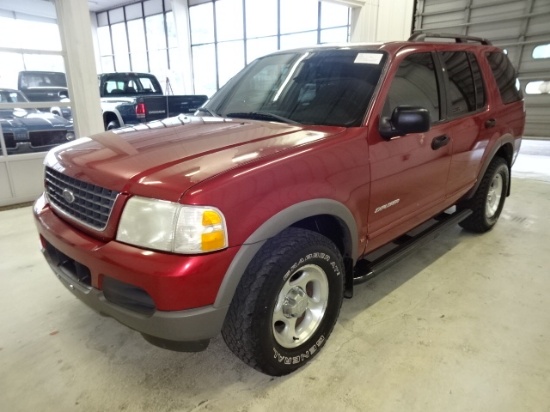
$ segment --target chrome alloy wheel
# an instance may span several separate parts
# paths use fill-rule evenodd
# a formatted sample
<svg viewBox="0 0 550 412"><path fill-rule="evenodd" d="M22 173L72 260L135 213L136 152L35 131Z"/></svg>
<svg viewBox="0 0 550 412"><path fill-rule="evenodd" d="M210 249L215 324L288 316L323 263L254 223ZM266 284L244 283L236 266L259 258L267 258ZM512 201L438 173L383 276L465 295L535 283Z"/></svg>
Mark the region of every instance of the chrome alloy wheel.
<svg viewBox="0 0 550 412"><path fill-rule="evenodd" d="M487 196L485 209L487 218L492 218L496 214L500 204L501 199L503 192L503 180L501 175L497 173L493 178L491 182L489 187Z"/></svg>
<svg viewBox="0 0 550 412"><path fill-rule="evenodd" d="M285 348L294 348L302 344L314 334L324 317L328 302L329 294L329 287L326 273L320 266L309 264L299 268L289 276L278 295L272 318L273 335L278 344Z"/></svg>

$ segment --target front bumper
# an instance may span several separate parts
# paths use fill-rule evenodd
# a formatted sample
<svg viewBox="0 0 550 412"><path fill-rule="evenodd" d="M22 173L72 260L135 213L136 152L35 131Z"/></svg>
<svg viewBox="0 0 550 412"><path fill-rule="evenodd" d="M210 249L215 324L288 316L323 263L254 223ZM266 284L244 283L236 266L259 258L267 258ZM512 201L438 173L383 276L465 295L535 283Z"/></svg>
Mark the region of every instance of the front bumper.
<svg viewBox="0 0 550 412"><path fill-rule="evenodd" d="M40 197L34 205L35 221L44 247L43 252L48 263L61 282L79 299L99 313L112 317L127 326L143 334L148 341L163 347L178 350L200 350L205 348L209 340L220 332L228 307L214 307L214 300L226 270L236 252L235 247L214 254L195 256L183 256L144 250L112 241L104 243L86 235L61 220ZM107 278L138 288L148 295L154 303L151 312L143 313L114 303L101 288ZM75 271L67 270L68 264L52 255L53 250L70 260L74 266L86 268L87 275L83 277L75 276Z"/></svg>

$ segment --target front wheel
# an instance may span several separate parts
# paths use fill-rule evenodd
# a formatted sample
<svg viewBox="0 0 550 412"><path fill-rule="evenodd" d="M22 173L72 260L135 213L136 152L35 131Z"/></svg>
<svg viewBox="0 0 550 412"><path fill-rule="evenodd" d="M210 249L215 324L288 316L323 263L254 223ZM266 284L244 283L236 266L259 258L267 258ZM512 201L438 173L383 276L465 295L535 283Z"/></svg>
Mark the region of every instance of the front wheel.
<svg viewBox="0 0 550 412"><path fill-rule="evenodd" d="M260 371L273 376L285 375L299 368L315 356L327 340L337 320L342 302L344 276L342 258L336 246L327 238L315 232L297 228L289 228L265 244L255 257L243 275L232 302L221 333L229 348L244 362Z"/></svg>
<svg viewBox="0 0 550 412"><path fill-rule="evenodd" d="M465 208L471 208L473 212L469 217L459 224L467 230L478 233L488 232L495 225L500 215L503 208L509 184L510 174L508 165L504 159L500 157L496 157L491 162L473 198L462 205Z"/></svg>

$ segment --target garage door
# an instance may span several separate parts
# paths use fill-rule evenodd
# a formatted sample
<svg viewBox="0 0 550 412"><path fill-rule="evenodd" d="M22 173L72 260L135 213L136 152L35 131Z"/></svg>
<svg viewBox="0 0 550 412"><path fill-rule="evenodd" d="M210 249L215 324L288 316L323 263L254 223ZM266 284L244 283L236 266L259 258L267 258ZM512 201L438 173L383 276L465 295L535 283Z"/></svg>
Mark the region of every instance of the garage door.
<svg viewBox="0 0 550 412"><path fill-rule="evenodd" d="M504 49L517 69L521 88L524 92L527 111L527 120L525 136L550 137L550 0L544 0L453 0L449 1L433 0L418 0L416 4L414 30L469 35L487 38L494 44Z"/></svg>

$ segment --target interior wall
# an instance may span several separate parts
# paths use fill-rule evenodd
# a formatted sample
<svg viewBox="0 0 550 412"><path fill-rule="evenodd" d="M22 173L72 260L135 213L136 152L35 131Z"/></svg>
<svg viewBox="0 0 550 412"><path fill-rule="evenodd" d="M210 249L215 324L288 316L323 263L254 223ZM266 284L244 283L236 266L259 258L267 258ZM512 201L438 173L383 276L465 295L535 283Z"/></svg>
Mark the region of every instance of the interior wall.
<svg viewBox="0 0 550 412"><path fill-rule="evenodd" d="M351 42L378 42L397 41L409 39L412 29L413 17L415 0L367 0L364 6L360 7L356 7L352 9L351 31Z"/></svg>

